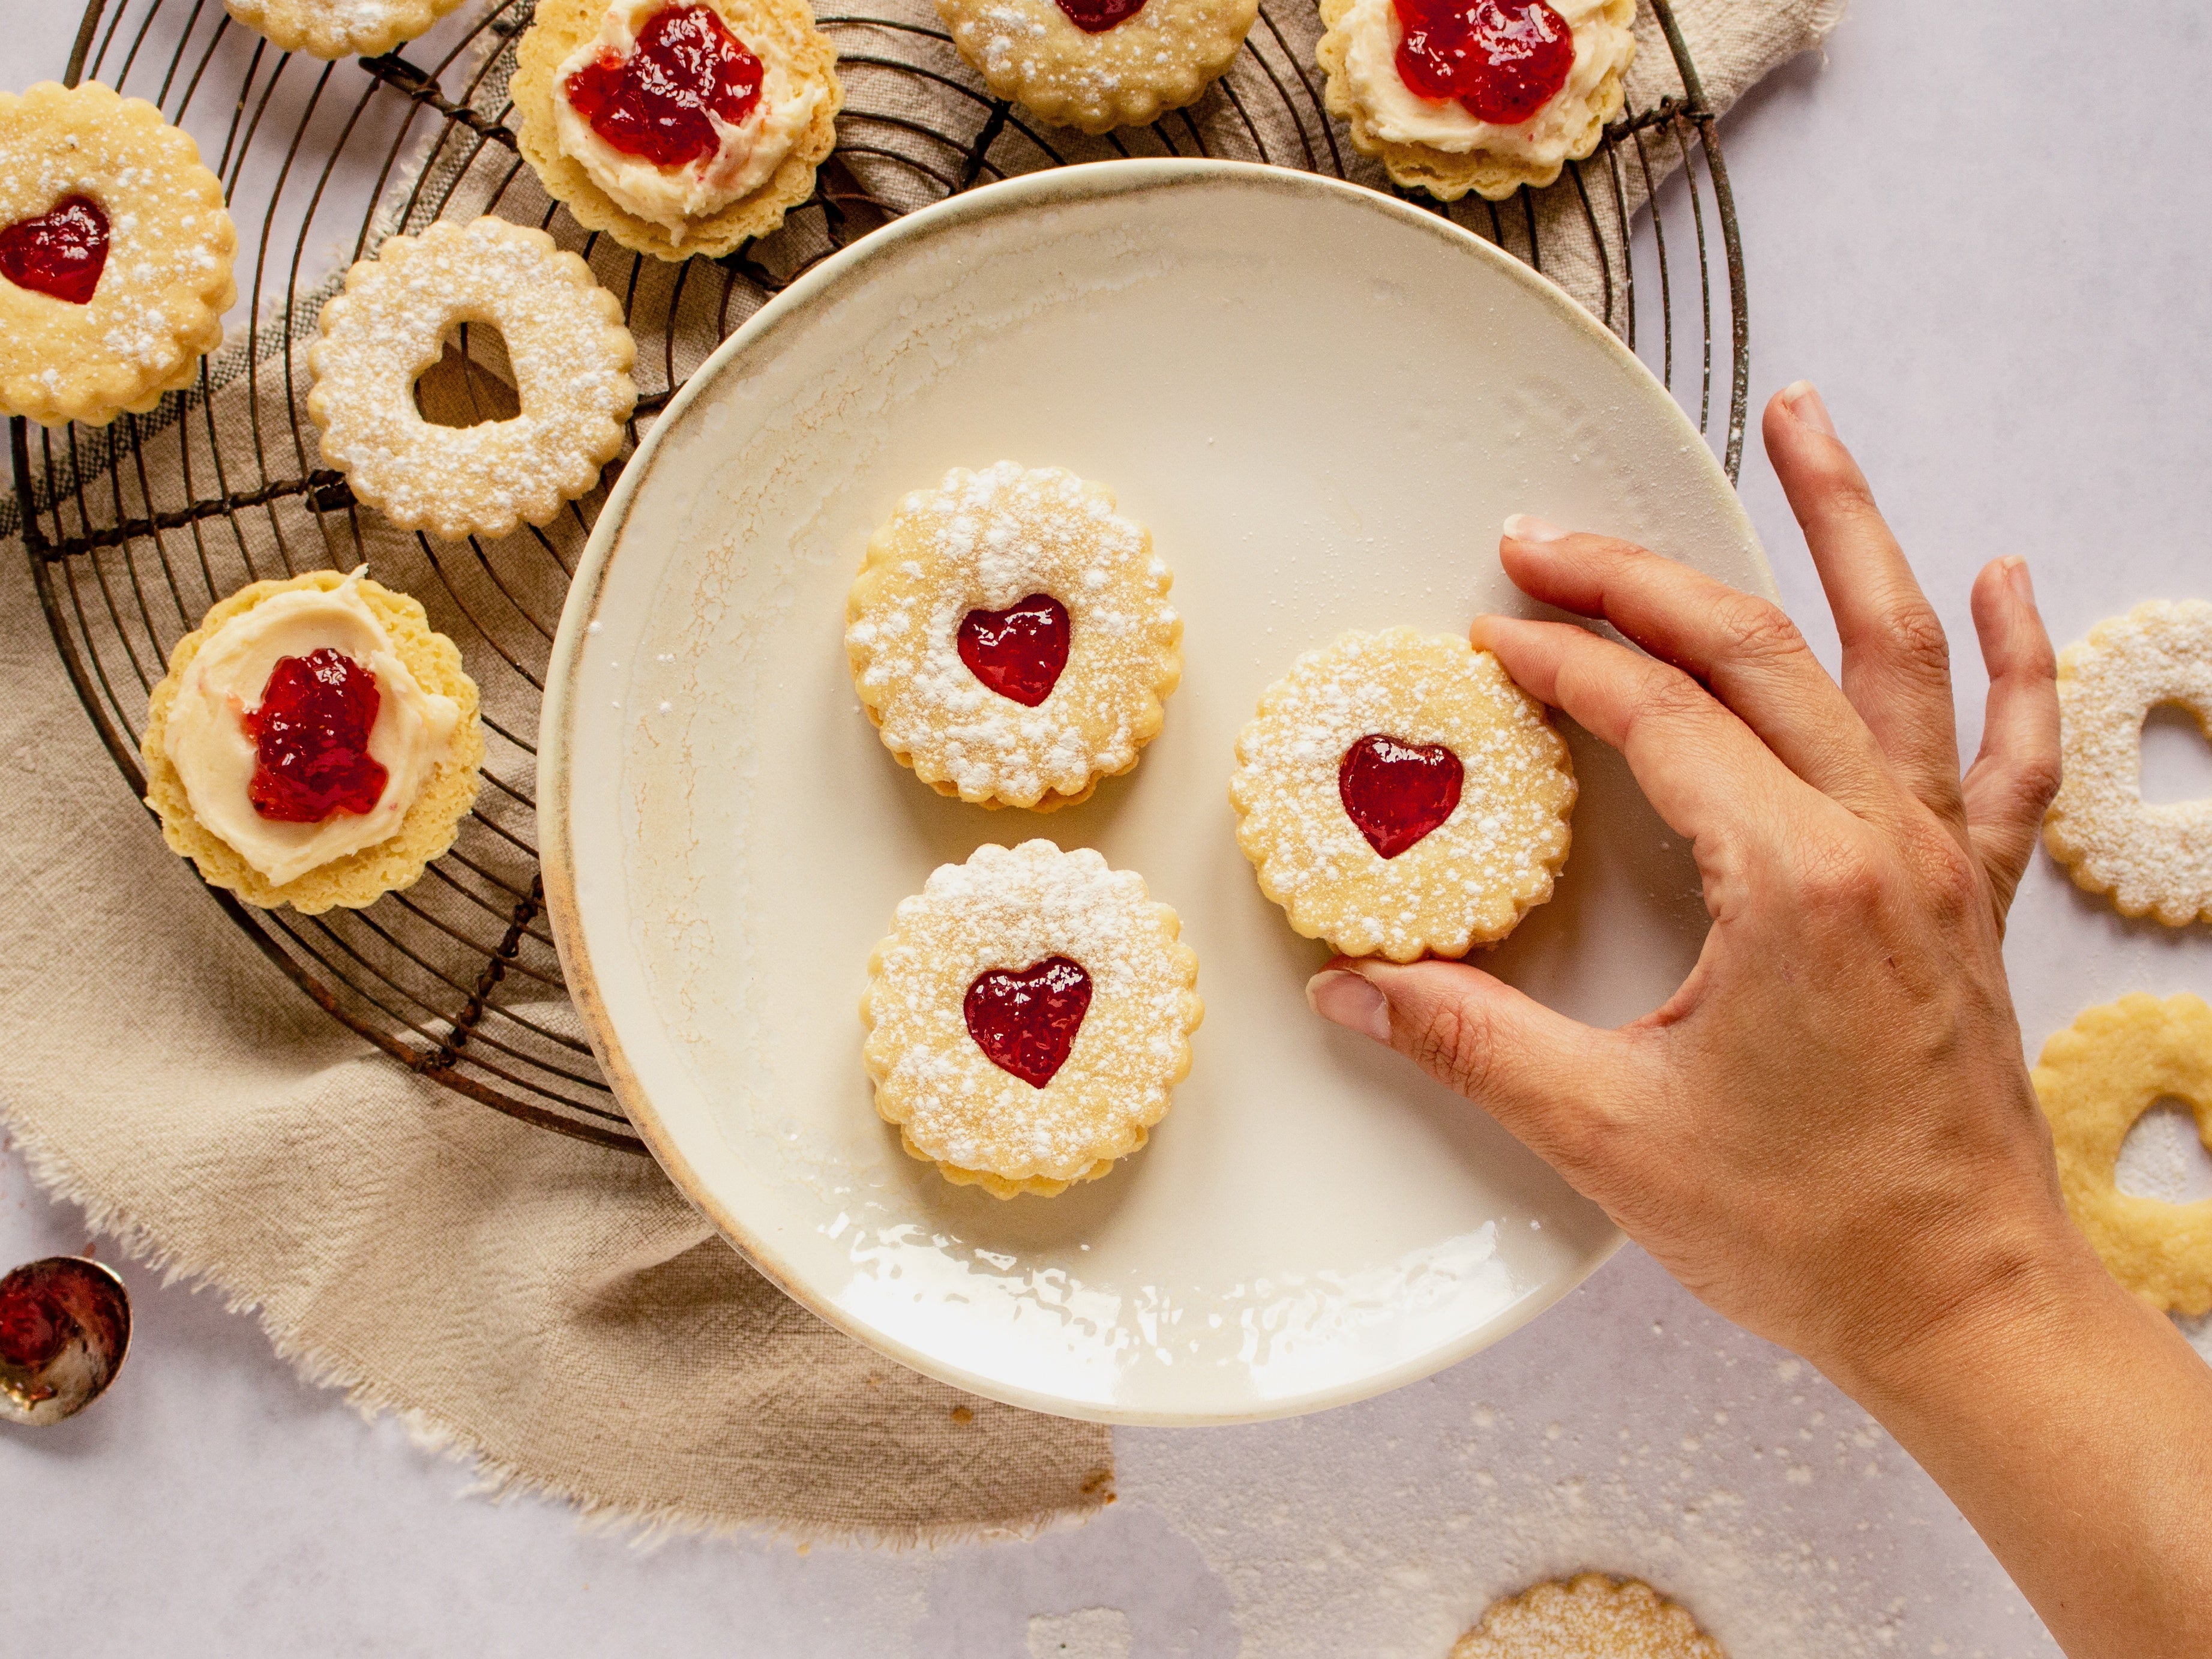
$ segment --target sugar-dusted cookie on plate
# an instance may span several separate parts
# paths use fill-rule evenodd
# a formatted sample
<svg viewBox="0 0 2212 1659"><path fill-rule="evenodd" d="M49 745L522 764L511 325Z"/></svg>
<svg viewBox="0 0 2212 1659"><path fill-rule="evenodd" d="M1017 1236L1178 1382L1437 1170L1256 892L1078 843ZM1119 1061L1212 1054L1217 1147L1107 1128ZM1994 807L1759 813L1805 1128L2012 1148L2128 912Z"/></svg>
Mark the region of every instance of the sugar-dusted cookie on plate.
<svg viewBox="0 0 2212 1659"><path fill-rule="evenodd" d="M1180 921L1171 908L1151 900L1141 876L1110 869L1099 854L1035 839L1013 848L985 844L963 864L940 866L920 893L899 904L895 930L875 951L861 1015L868 1030L863 1055L880 1115L899 1127L903 1147L958 1184L980 1184L995 1196L1055 1195L1074 1183L1099 1178L1144 1145L1191 1064L1190 1036L1203 1018L1195 953L1179 941Z"/></svg>
<svg viewBox="0 0 2212 1659"><path fill-rule="evenodd" d="M1256 717L1239 735L1230 799L1238 816L1237 837L1267 896L1284 908L1293 929L1347 954L1409 961L1427 954L1453 957L1506 937L1532 907L1547 901L1568 854L1577 785L1567 750L1540 705L1511 680L1496 658L1455 636L1430 636L1403 626L1374 633L1352 632L1303 657L1261 698Z"/></svg>
<svg viewBox="0 0 2212 1659"><path fill-rule="evenodd" d="M1166 600L1172 574L1153 551L1149 531L1116 512L1111 493L1064 470L1001 462L978 471L954 467L934 489L910 492L872 538L848 599L846 646L858 696L886 748L940 793L981 805L1047 811L1086 799L1102 778L1127 772L1164 723L1164 701L1181 682L1182 620Z"/></svg>

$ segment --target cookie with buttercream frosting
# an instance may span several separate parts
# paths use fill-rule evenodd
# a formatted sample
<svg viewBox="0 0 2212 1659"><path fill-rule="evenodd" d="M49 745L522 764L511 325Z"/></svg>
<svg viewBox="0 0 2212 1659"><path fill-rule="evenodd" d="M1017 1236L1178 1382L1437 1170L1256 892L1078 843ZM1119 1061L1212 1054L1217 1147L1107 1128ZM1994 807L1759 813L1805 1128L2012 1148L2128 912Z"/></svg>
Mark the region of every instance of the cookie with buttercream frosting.
<svg viewBox="0 0 2212 1659"><path fill-rule="evenodd" d="M777 229L787 212L813 195L816 169L836 146L836 118L842 101L833 46L803 0L542 0L519 46L511 92L521 151L547 189L588 230L605 232L629 250L675 262L699 254L716 258Z"/></svg>
<svg viewBox="0 0 2212 1659"><path fill-rule="evenodd" d="M475 799L484 749L476 688L453 641L433 629L421 604L355 571L257 582L222 601L171 652L167 675L153 689L142 747L148 797L173 850L192 860L204 879L260 908L289 906L306 914L366 906L387 891L411 885L449 846Z"/></svg>
<svg viewBox="0 0 2212 1659"><path fill-rule="evenodd" d="M1356 149L1382 161L1393 182L1450 202L1473 191L1492 201L1555 182L1565 163L1589 156L1626 103L1625 76L1634 55L1634 0L1320 0L1325 32L1316 48L1329 113L1347 123Z"/></svg>
<svg viewBox="0 0 2212 1659"><path fill-rule="evenodd" d="M872 538L848 599L845 645L859 699L887 749L939 793L983 805L1048 811L1087 799L1100 779L1129 771L1164 722L1164 702L1181 681L1182 620L1166 599L1173 579L1146 528L1117 512L1112 493L1061 468L1027 469L1008 460L979 470L952 468L935 488L910 492Z"/></svg>
<svg viewBox="0 0 2212 1659"><path fill-rule="evenodd" d="M1240 733L1230 793L1240 842L1263 890L1301 934L1323 939L1342 954L1410 961L1425 955L1455 957L1504 938L1533 907L1548 900L1568 853L1577 785L1568 752L1540 704L1512 681L1495 656L1455 636L1431 636L1405 627L1352 634L1303 657L1261 697L1255 719Z"/></svg>
<svg viewBox="0 0 2212 1659"><path fill-rule="evenodd" d="M899 1128L903 1148L957 1184L978 1184L998 1198L1055 1195L1073 1184L1099 1178L1145 1145L1191 1064L1190 1036L1203 1018L1195 954L1180 940L1176 911L1151 899L1141 876L1109 868L1100 854L1037 839L1011 848L986 844L962 864L939 866L920 893L899 904L894 931L874 951L861 1012L867 1032L862 1053L879 1115Z"/></svg>

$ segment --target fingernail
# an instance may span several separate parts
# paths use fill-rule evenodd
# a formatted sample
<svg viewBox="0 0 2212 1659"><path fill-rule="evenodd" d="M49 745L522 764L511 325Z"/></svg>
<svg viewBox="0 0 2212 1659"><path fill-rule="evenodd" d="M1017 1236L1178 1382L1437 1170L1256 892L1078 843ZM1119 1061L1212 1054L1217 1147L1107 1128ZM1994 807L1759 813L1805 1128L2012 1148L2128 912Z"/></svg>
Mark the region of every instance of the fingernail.
<svg viewBox="0 0 2212 1659"><path fill-rule="evenodd" d="M1525 543L1545 544L1565 539L1568 532L1544 520L1526 514L1515 514L1504 520L1503 529L1505 537Z"/></svg>
<svg viewBox="0 0 2212 1659"><path fill-rule="evenodd" d="M2002 562L2005 568L2008 579L2017 599L2032 607L2035 604L2033 586L2027 562L2021 556L2007 556Z"/></svg>
<svg viewBox="0 0 2212 1659"><path fill-rule="evenodd" d="M1837 430L1817 390L1809 380L1802 380L1786 387L1782 394L1794 417L1802 423L1828 436L1838 436Z"/></svg>
<svg viewBox="0 0 2212 1659"><path fill-rule="evenodd" d="M1391 1040L1388 1002L1380 990L1358 974L1342 969L1326 969L1310 978L1306 988L1307 1000L1314 1011L1326 1019L1387 1044Z"/></svg>

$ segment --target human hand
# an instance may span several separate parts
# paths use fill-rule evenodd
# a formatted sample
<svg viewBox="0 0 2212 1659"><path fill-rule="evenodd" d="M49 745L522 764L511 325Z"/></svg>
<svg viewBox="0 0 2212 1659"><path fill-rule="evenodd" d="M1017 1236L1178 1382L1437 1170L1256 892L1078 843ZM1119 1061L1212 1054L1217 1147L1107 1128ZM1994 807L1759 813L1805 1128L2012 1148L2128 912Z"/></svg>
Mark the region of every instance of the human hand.
<svg viewBox="0 0 2212 1659"><path fill-rule="evenodd" d="M1804 1353L1848 1385L1942 1322L2057 1261L2078 1269L2084 1254L2063 1215L2045 1126L2028 1079L2000 954L2004 917L2059 772L2054 659L2021 559L1998 559L1979 573L1972 607L1991 684L1981 755L1960 781L1945 635L1814 391L1801 382L1769 405L1765 440L1835 613L1844 651L1838 686L1779 608L1627 544L1512 520L1500 549L1506 573L1534 599L1610 623L1649 656L1569 623L1483 617L1472 631L1523 687L1620 750L1662 818L1692 842L1712 925L1694 970L1662 1008L1618 1030L1593 1030L1551 1012L1471 963L1336 959L1308 988L1324 1016L1383 1040L1493 1115L1723 1316Z"/></svg>

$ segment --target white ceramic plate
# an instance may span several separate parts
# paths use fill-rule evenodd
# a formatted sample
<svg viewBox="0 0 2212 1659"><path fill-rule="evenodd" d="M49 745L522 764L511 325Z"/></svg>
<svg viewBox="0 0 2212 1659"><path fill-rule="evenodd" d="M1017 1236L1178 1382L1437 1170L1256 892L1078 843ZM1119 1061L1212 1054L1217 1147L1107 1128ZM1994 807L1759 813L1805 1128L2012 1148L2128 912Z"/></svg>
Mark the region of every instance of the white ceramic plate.
<svg viewBox="0 0 2212 1659"><path fill-rule="evenodd" d="M1628 534L1760 592L1772 586L1748 523L1705 444L1649 372L1555 288L1437 216L1358 187L1244 164L1123 161L1042 173L963 195L904 219L815 270L751 320L693 377L622 477L569 592L545 700L539 793L549 900L568 977L623 1103L676 1182L757 1265L821 1315L901 1361L979 1393L1052 1412L1131 1423L1226 1421L1309 1411L1414 1380L1512 1330L1592 1272L1619 1243L1607 1222L1492 1121L1390 1055L1310 1016L1301 988L1328 952L1291 932L1237 851L1225 792L1236 732L1293 657L1347 629L1404 623L1459 632L1479 610L1523 606L1497 568L1496 526L1513 510ZM869 955L902 898L983 842L1040 836L1097 848L1181 911L1207 1009L1191 1074L1148 1147L1105 1179L1050 1200L996 1200L908 1158L872 1109L857 1012ZM842 642L844 597L869 535L905 490L1000 458L1063 465L1110 486L1173 568L1186 629L1186 678L1137 770L1061 813L990 812L938 797L890 757L854 699ZM1571 732L1583 792L1564 882L1489 964L1557 1007L1610 1024L1655 1006L1692 963L1705 927L1692 866L1609 753Z"/></svg>

